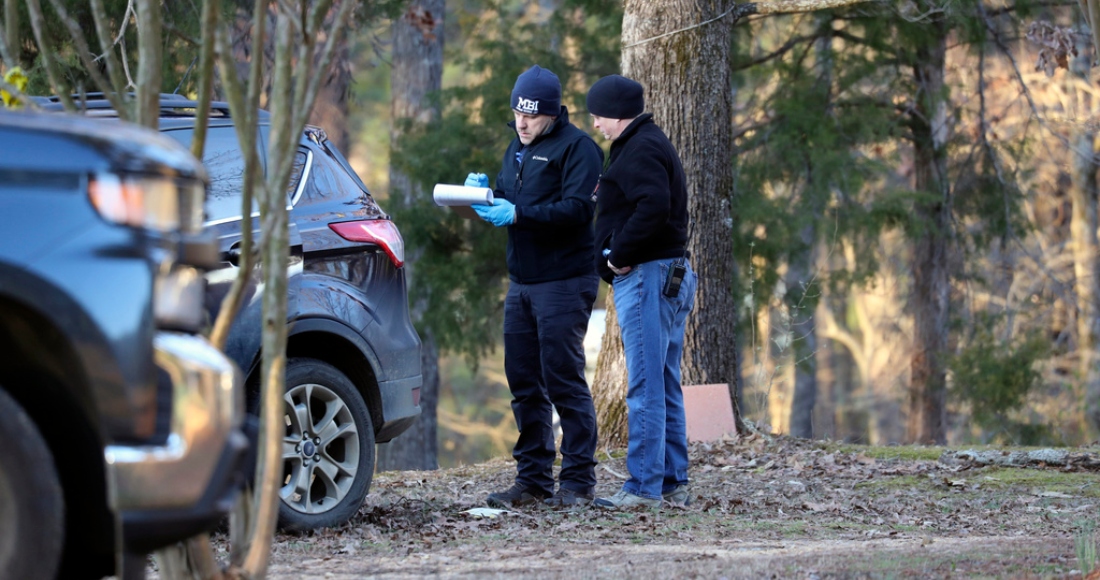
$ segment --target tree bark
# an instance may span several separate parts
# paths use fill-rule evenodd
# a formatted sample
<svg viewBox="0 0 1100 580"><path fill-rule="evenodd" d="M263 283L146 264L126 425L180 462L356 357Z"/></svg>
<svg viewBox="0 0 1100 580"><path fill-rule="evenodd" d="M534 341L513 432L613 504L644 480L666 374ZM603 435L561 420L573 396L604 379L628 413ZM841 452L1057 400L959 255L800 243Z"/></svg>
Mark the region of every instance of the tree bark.
<svg viewBox="0 0 1100 580"><path fill-rule="evenodd" d="M732 99L729 44L734 18L714 18L734 5L729 1L699 2L684 0L625 0L622 31L623 75L639 81L645 88L646 106L678 151L688 180L689 214L694 223L693 237L688 241L692 266L699 278L694 311L687 321L682 369L683 385L727 383L733 400L739 428L741 424L736 397L739 371L736 358L736 309L731 289L733 270L731 201L733 180L732 154ZM613 350L606 342L620 340L617 319L609 317L594 384L621 387L619 398L625 398L625 366L602 355ZM597 408L602 442L626 435L613 433L608 408Z"/></svg>
<svg viewBox="0 0 1100 580"><path fill-rule="evenodd" d="M136 9L139 46L139 54L137 78L138 92L135 115L136 123L156 130L159 125L159 96L162 77L161 72L163 64L161 35L162 25L161 9L159 0L137 0Z"/></svg>
<svg viewBox="0 0 1100 580"><path fill-rule="evenodd" d="M1072 206L1070 230L1072 240L1077 304L1077 349L1079 356L1078 368L1085 395L1085 413L1088 425L1094 433L1100 430L1100 374L1096 368L1097 356L1097 326L1100 313L1100 281L1097 276L1098 241L1097 236L1097 154L1095 146L1096 133L1091 124L1075 123L1071 140L1071 152L1072 184L1069 195ZM1068 79L1074 84L1082 77L1088 79L1092 51L1083 50L1080 56L1074 59ZM1069 88L1077 97L1078 116L1089 119L1094 112L1091 95Z"/></svg>
<svg viewBox="0 0 1100 580"><path fill-rule="evenodd" d="M818 349L816 319L813 306L806 297L809 287L817 285L812 267L816 260L816 229L812 223L805 226L800 234L804 250L790 255L786 281L787 293L797 292L800 298L794 305L788 300L789 333L792 339L790 356L794 376L791 400L789 422L790 434L795 437L812 438L814 434L813 415L818 389L816 373L817 363L815 354Z"/></svg>
<svg viewBox="0 0 1100 580"><path fill-rule="evenodd" d="M595 375L591 387L594 404L597 411L598 433L600 446L611 449L626 447L628 441L627 432L627 409L625 400L627 374L622 341L617 319L617 312L614 306L613 289L606 296L606 308L605 329L597 359Z"/></svg>
<svg viewBox="0 0 1100 580"><path fill-rule="evenodd" d="M4 0L4 13L3 36L0 56L4 61L5 67L21 66L21 39L19 3L15 0Z"/></svg>
<svg viewBox="0 0 1100 580"><path fill-rule="evenodd" d="M820 266L818 256L820 249L818 242L817 219L824 214L825 200L817 193L812 204L811 220L800 230L800 245L788 258L789 266L785 281L788 294L795 291L800 297L790 317L792 321L794 378L789 422L791 435L796 437L813 438L815 429L814 419L819 390L818 375L816 299L808 300L807 295L823 296L823 292L814 270ZM815 62L814 67L822 89L832 95L834 59L831 36L823 35L814 45ZM815 15L819 27L831 27L831 19L825 15ZM807 185L812 184L813 180L811 174L807 180Z"/></svg>
<svg viewBox="0 0 1100 580"><path fill-rule="evenodd" d="M948 270L952 203L946 172L946 148L947 135L945 89L946 27L942 11L933 10L926 28L934 37L914 53L913 68L918 93L915 97L915 113L909 117L914 136L915 188L918 192L930 194L934 200L917 202L915 211L924 231L915 242L913 257L913 279L914 347L911 363L912 378L908 423L908 439L914 443L941 444L946 443L946 349L948 332L950 279Z"/></svg>
<svg viewBox="0 0 1100 580"><path fill-rule="evenodd" d="M345 34L334 48L331 64L322 74L317 102L311 114L310 123L324 129L330 140L340 151L349 152L348 106L352 77L348 39ZM330 30L331 23L326 23L326 30Z"/></svg>
<svg viewBox="0 0 1100 580"><path fill-rule="evenodd" d="M393 61L391 77L391 146L395 146L403 131L402 122L408 120L427 124L441 115L438 107L429 102L429 95L440 90L442 82L444 0L416 0L410 3L404 15L393 23ZM404 469L432 470L438 468L438 430L437 407L440 380L438 349L432 332L422 331L422 360L421 416L413 427L387 444L378 447L377 471ZM390 167L390 193L394 202L407 207L423 193L411 178ZM412 284L415 279L417 255L412 255L405 261L406 276ZM413 322L419 322L427 305L423 300L412 305Z"/></svg>

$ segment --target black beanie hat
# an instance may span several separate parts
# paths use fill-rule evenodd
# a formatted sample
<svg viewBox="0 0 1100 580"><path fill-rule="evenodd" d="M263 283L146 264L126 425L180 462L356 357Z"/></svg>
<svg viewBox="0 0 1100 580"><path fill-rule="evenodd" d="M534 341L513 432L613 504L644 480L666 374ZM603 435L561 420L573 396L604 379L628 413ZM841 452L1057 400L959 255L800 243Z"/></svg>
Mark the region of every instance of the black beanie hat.
<svg viewBox="0 0 1100 580"><path fill-rule="evenodd" d="M557 76L548 70L535 65L518 76L511 95L511 108L520 113L559 116L561 107L561 85Z"/></svg>
<svg viewBox="0 0 1100 580"><path fill-rule="evenodd" d="M592 85L587 94L587 109L592 115L612 119L632 119L644 113L644 90L642 85L636 81L619 75L610 75L602 78Z"/></svg>

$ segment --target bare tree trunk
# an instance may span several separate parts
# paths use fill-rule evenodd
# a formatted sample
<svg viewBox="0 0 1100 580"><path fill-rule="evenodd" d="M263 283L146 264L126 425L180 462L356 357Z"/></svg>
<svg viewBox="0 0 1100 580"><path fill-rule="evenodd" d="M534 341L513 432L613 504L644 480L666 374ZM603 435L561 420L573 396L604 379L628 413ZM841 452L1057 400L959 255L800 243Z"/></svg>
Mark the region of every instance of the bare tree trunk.
<svg viewBox="0 0 1100 580"><path fill-rule="evenodd" d="M429 94L440 91L442 81L444 0L413 0L402 17L393 23L393 66L391 76L391 146L395 146L403 131L402 122L406 120L427 123L439 118L440 110L428 101ZM422 360L421 415L413 427L387 444L379 446L376 467L378 471L405 469L431 470L438 468L438 430L437 407L439 388L439 353L434 337L430 332L422 332ZM397 203L408 206L423 193L410 177L390 167L390 197ZM415 280L417 256L410 256L405 265L407 279ZM420 300L411 306L413 321L420 321L427 304Z"/></svg>
<svg viewBox="0 0 1100 580"><path fill-rule="evenodd" d="M791 362L794 376L790 409L789 424L790 434L795 437L810 438L814 437L813 413L817 398L816 363L817 340L816 317L813 308L805 296L812 286L817 293L815 277L810 265L815 264L816 234L815 227L811 224L805 227L801 233L805 251L790 255L786 284L788 293L795 289L802 297L793 307L789 314L791 339Z"/></svg>
<svg viewBox="0 0 1100 580"><path fill-rule="evenodd" d="M834 392L837 388L833 346L831 342L826 339L821 341L814 355L815 359L815 380L818 386L816 399L811 418L816 436L831 439L837 439L836 409ZM823 301L818 305L819 309L827 308Z"/></svg>
<svg viewBox="0 0 1100 580"><path fill-rule="evenodd" d="M340 151L349 151L348 104L352 80L349 46L345 36L335 49L332 62L321 80L320 92L309 122L324 129L330 140Z"/></svg>
<svg viewBox="0 0 1100 580"><path fill-rule="evenodd" d="M3 37L0 41L0 54L6 67L21 66L21 40L19 4L16 0L4 0L4 12Z"/></svg>
<svg viewBox="0 0 1100 580"><path fill-rule="evenodd" d="M761 400L766 402L766 413L761 413L761 420L767 424L766 433L785 433L789 431L790 404L793 374L788 363L790 328L788 313L781 305L787 290L782 282L778 282L772 294L773 302L760 309L758 314L757 335L755 340L759 341L759 356L753 361L755 382L758 389L763 389Z"/></svg>
<svg viewBox="0 0 1100 580"><path fill-rule="evenodd" d="M597 360L595 376L591 386L593 400L597 412L599 443L603 447L612 449L626 447L628 439L627 434L627 409L625 399L627 387L627 374L623 346L618 324L612 289L607 293L605 327Z"/></svg>
<svg viewBox="0 0 1100 580"><path fill-rule="evenodd" d="M913 254L913 277L914 349L911 362L912 374L907 436L910 442L930 444L946 443L946 353L949 312L949 274L948 270L952 205L946 173L946 149L947 132L944 75L946 48L946 33L943 13L933 9L927 28L936 37L915 52L913 66L918 93L915 97L916 113L911 118L914 136L915 186L917 191L934 195L935 201L917 203L916 214L924 226L924 231L916 241Z"/></svg>
<svg viewBox="0 0 1100 580"><path fill-rule="evenodd" d="M163 64L161 35L162 23L160 0L137 0L136 5L137 23L139 43L139 56L137 77L136 81L139 89L136 106L135 118L137 123L157 130L159 123L159 97L161 81L161 72Z"/></svg>
<svg viewBox="0 0 1100 580"><path fill-rule="evenodd" d="M1097 358L1097 326L1100 313L1100 281L1097 276L1098 243L1097 238L1097 175L1098 166L1095 147L1096 133L1091 124L1079 123L1073 125L1071 144L1072 186L1069 193L1072 208L1070 229L1073 249L1077 303L1077 350L1079 357L1079 372L1085 394L1085 413L1089 427L1095 432L1100 429L1100 373L1096 368ZM1092 51L1084 50L1080 56L1074 59L1070 79L1076 83L1080 77L1088 79ZM1070 88L1071 94L1077 94L1079 118L1092 118L1093 102L1089 94Z"/></svg>
<svg viewBox="0 0 1100 580"><path fill-rule="evenodd" d="M789 263L786 284L788 293L797 292L800 297L794 312L790 316L792 321L794 378L789 422L791 436L809 438L814 436L814 409L818 399L817 362L817 334L816 305L812 303L823 296L823 292L814 272L818 264L819 245L816 218L824 214L824 200L817 194L811 215L812 219L800 232L801 251L792 252L788 259ZM814 43L815 65L819 90L826 91L831 97L834 62L831 35L824 35ZM816 15L815 19L820 27L832 26L829 15ZM808 294L818 296L814 299L806 299ZM812 183L812 175L807 177L807 184Z"/></svg>
<svg viewBox="0 0 1100 580"><path fill-rule="evenodd" d="M622 31L624 75L640 82L646 89L647 107L678 151L687 176L689 217L694 221L694 236L688 241L693 267L699 278L694 314L687 319L683 368L683 384L729 384L731 397L736 397L738 381L735 326L735 302L731 290L733 272L731 195L733 182L732 151L732 99L729 44L734 18L723 18L702 26L695 26L734 5L725 0L710 4L683 0L625 0ZM621 385L625 396L625 368L601 356L596 370L596 383ZM618 325L609 319L604 341L618 340ZM606 411L598 408L601 437L607 438ZM612 372L621 372L616 380L603 375ZM717 122L699 122L706 118Z"/></svg>

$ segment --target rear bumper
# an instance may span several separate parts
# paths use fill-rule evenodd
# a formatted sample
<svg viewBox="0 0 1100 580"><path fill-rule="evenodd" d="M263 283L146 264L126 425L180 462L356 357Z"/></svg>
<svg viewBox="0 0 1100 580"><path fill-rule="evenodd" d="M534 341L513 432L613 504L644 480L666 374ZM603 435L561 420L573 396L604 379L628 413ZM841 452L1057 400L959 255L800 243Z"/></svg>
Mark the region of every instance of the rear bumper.
<svg viewBox="0 0 1100 580"><path fill-rule="evenodd" d="M243 460L248 448L248 441L243 432L244 398L241 374L235 365L203 338L189 334L161 332L154 338L156 364L171 377L173 398L170 433L165 444L152 446L110 445L104 451L108 474L110 504L120 520L127 548L134 551L148 551L209 529L228 513L244 479Z"/></svg>
<svg viewBox="0 0 1100 580"><path fill-rule="evenodd" d="M423 381L422 374L407 378L380 382L379 388L382 404L382 412L384 420L376 436L376 442L381 443L388 442L408 429L419 417L421 413L420 400L420 391Z"/></svg>

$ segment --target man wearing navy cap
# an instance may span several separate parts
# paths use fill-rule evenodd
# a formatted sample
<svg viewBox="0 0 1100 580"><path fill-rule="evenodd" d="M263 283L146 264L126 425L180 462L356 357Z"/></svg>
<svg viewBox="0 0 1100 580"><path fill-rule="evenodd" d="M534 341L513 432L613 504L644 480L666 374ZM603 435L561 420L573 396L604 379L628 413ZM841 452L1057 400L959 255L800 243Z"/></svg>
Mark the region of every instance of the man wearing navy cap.
<svg viewBox="0 0 1100 580"><path fill-rule="evenodd" d="M644 114L644 90L640 83L617 74L599 79L588 91L586 103L596 129L611 142L608 165L598 183L595 259L599 273L612 287L627 367L628 446L626 463L630 476L616 495L594 499L595 506L611 509L660 506L662 500L685 506L689 501L686 423L680 379L686 319L693 307L697 279L687 259L688 218L686 177L676 150L662 130L654 123L652 114Z"/></svg>
<svg viewBox="0 0 1100 580"><path fill-rule="evenodd" d="M505 372L513 398L512 407L519 433L513 452L518 465L514 486L487 496L489 506L514 507L541 501L557 507L589 504L594 497L597 433L594 405L586 379L583 342L599 282L591 256L594 251L593 234L594 192L603 162L603 152L589 136L569 122L567 107L561 106L561 86L557 75L536 65L518 76L510 98L515 120L509 124L516 135L506 151L494 190L494 204L472 206L483 220L508 230L507 260L510 282L504 305ZM556 494L553 472L556 450L552 421L553 408L557 410L562 426L561 467ZM487 175L470 173L465 185L488 187Z"/></svg>

